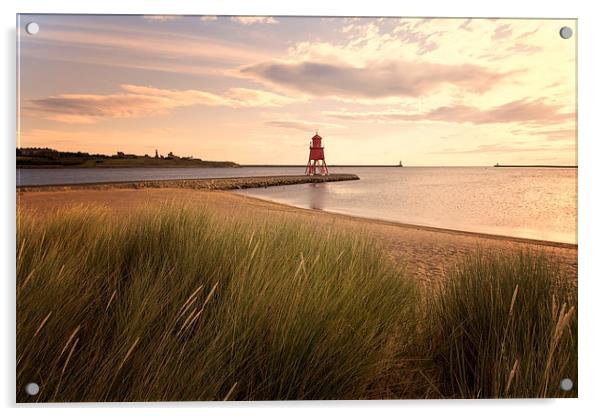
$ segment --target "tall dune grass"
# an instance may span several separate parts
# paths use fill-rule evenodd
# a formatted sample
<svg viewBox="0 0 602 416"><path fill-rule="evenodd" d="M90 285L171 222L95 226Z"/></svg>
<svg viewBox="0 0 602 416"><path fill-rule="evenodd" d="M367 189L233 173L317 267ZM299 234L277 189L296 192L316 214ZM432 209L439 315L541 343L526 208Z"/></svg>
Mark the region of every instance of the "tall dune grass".
<svg viewBox="0 0 602 416"><path fill-rule="evenodd" d="M417 289L386 261L379 250L363 239L280 219L226 219L209 211L167 206L158 210L148 209L119 218L100 210L77 209L42 218L20 213L17 267L17 379L20 386L32 380L41 384L39 401L170 400L330 399L370 397L382 379L389 377L415 336ZM27 399L20 390L19 399Z"/></svg>
<svg viewBox="0 0 602 416"><path fill-rule="evenodd" d="M563 397L576 395L576 390L567 393L559 389L559 381L568 376L576 381L577 371L577 337L576 294L571 281L560 275L558 268L537 253L523 252L509 257L504 257L494 253L480 254L467 260L451 273L450 278L443 281L435 295L429 302L428 318L435 347L432 355L441 372L440 385L447 396L468 398L497 397Z"/></svg>
<svg viewBox="0 0 602 416"><path fill-rule="evenodd" d="M576 320L569 289L559 289L545 259L526 256L509 258L480 257L466 264L440 288L421 291L412 278L390 262L374 241L327 227L293 221L278 216L256 217L245 211L229 218L210 208L168 205L134 210L129 215L117 216L109 210L83 207L42 214L19 212L17 234L17 401L276 400L447 397L517 397L557 395L559 377L576 377ZM29 398L22 388L32 380L41 386L39 395Z"/></svg>

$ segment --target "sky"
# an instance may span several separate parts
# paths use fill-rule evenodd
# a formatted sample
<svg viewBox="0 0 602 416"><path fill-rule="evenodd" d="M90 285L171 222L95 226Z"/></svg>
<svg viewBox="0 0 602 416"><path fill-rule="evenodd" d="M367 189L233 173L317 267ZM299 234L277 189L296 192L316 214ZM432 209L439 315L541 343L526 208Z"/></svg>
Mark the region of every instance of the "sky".
<svg viewBox="0 0 602 416"><path fill-rule="evenodd" d="M565 25L577 30L575 20L368 18L138 15L20 15L18 22L18 146L110 154L120 151L138 154L171 153L211 160L229 160L244 164L306 164L309 140L317 130L323 138L327 164L397 164L401 159L406 166L485 166L495 164L576 164L576 36L562 40L558 31ZM40 31L33 36L24 29L31 22L39 23Z"/></svg>

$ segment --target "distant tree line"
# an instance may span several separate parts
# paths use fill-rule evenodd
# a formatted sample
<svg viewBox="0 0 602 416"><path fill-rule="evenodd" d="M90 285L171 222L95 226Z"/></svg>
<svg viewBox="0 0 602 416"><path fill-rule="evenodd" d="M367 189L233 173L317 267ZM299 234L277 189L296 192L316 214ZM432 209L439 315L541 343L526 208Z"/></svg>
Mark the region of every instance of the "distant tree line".
<svg viewBox="0 0 602 416"><path fill-rule="evenodd" d="M85 152L72 152L58 151L54 149L48 148L34 147L29 148L16 148L16 156L35 157L42 157L52 159L56 159L68 157L79 157L96 158L94 157L103 158L108 158L109 156L101 154L92 154Z"/></svg>
<svg viewBox="0 0 602 416"><path fill-rule="evenodd" d="M64 158L82 158L89 159L94 158L111 159L124 159L149 158L151 157L147 154L140 156L133 154L127 154L118 150L115 155L96 154L92 154L85 152L79 152L59 151L51 148L33 147L28 147L24 148L16 148L16 156L45 158L53 160L58 160ZM169 152L167 156L159 155L158 150L156 150L154 158L157 158L171 160L193 160L194 156L181 157L176 155L172 152Z"/></svg>

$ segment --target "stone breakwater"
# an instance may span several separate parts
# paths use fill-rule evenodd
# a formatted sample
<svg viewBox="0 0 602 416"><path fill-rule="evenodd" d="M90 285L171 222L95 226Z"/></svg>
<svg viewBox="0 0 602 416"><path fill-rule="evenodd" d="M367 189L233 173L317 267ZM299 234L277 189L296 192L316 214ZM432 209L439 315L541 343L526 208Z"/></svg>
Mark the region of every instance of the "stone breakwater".
<svg viewBox="0 0 602 416"><path fill-rule="evenodd" d="M354 174L331 174L326 176L317 176L295 175L273 176L244 177L226 178L182 179L121 182L94 183L53 185L25 186L17 186L17 192L46 191L56 191L90 189L102 190L115 189L171 188L209 190L228 190L300 184L359 180L358 176Z"/></svg>

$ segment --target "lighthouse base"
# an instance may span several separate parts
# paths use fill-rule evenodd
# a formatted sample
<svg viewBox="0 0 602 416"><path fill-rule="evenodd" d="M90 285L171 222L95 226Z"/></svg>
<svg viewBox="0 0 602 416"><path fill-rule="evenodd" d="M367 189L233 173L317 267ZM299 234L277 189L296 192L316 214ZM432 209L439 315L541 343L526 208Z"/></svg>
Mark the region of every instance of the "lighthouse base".
<svg viewBox="0 0 602 416"><path fill-rule="evenodd" d="M327 165L323 159L319 160L309 160L309 161L306 167L305 174L311 176L316 175L320 175L324 176L329 174Z"/></svg>

